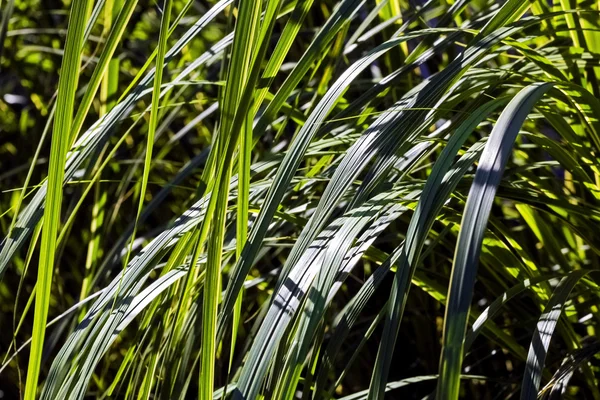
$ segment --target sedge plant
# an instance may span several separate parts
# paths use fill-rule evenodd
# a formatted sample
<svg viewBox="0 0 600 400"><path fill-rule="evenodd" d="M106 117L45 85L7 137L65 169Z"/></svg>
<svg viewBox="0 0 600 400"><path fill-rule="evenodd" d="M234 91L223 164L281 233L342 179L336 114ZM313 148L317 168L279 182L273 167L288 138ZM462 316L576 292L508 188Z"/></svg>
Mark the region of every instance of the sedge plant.
<svg viewBox="0 0 600 400"><path fill-rule="evenodd" d="M79 0L52 2L3 0L0 4L0 183L0 304L1 342L0 390L11 399L317 399L600 398L599 286L600 222L600 2L585 0L451 0L160 0Z"/></svg>

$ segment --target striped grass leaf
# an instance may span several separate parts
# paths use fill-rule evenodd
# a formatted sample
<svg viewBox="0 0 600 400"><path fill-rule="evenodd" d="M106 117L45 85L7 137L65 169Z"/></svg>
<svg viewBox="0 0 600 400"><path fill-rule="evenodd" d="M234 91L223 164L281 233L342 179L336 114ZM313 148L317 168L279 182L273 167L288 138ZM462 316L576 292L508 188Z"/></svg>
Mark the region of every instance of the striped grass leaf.
<svg viewBox="0 0 600 400"><path fill-rule="evenodd" d="M154 78L154 71L150 71L139 83L134 91L121 101L107 114L102 117L87 130L75 143L67 155L67 160L64 175L65 182L70 181L78 170L93 152L107 140L113 132L113 128L131 113L134 104L151 91L151 89L147 89ZM18 218L11 235L4 238L0 255L0 276L4 273L9 262L15 253L23 244L30 234L42 215L41 211L46 198L47 184L43 183L36 191L34 196ZM172 59L221 12L230 4L233 0L221 0L207 13L202 16L177 42L165 55L166 60ZM181 81L195 69L207 62L231 43L231 37L227 37L193 62L175 78L173 82Z"/></svg>
<svg viewBox="0 0 600 400"><path fill-rule="evenodd" d="M390 49L402 42L408 40L408 37L393 39L379 46L349 68L331 87L321 100L302 127L284 158L281 165L278 169L275 178L276 183L270 191L265 200L265 204L255 223L248 239L248 243L243 251L242 256L236 265L231 285L227 288L227 294L224 301L222 316L228 316L233 305L233 300L242 284L242 280L246 275L260 246L272 217L278 204L283 196L290 181L302 159L312 139L325 118L338 99L357 76L376 59ZM290 256L286 264L289 268L294 265L294 258ZM221 326L225 321L221 316Z"/></svg>
<svg viewBox="0 0 600 400"><path fill-rule="evenodd" d="M539 392L541 396L545 395L547 393L551 396L557 396L564 395L568 388L569 383L576 371L580 367L598 353L600 344L596 341L592 340L588 340L588 342L584 344L582 348L575 351L567 355L560 367L556 372L549 383Z"/></svg>
<svg viewBox="0 0 600 400"><path fill-rule="evenodd" d="M159 117L158 110L159 103L161 96L161 90L162 78L164 70L163 66L165 61L165 56L167 49L168 28L171 15L172 4L172 0L165 0L162 12L159 35L154 78L149 122L144 162L144 166L136 215L136 221L131 239L135 239L136 225L143 208L148 182L152 159L153 147L155 139L156 129ZM129 256L126 256L124 264L127 265Z"/></svg>
<svg viewBox="0 0 600 400"><path fill-rule="evenodd" d="M56 242L60 221L62 197L62 184L67 153L70 142L70 129L73 118L74 105L82 53L81 50L84 38L84 31L92 1L83 0L74 2L72 6L62 66L62 71L59 81L56 116L54 120L50 160L48 169L48 187L47 200L44 209L44 224L42 232L35 305L34 324L25 393L25 399L30 400L36 397L45 333L45 329L50 301L56 249Z"/></svg>
<svg viewBox="0 0 600 400"><path fill-rule="evenodd" d="M495 125L481 158L464 211L453 264L451 283L445 317L443 349L440 361L440 376L437 389L438 395L452 399L458 398L460 369L462 362L466 327L479 256L487 222L496 191L501 179L504 168L512 151L513 144L527 116L535 104L551 86L551 84L534 84L522 90L508 105Z"/></svg>
<svg viewBox="0 0 600 400"><path fill-rule="evenodd" d="M250 183L252 147L252 117L255 113L258 104L262 102L260 95L252 90L252 94L243 96L242 101L251 96L254 98L248 103L248 114L245 118L239 140L238 173L239 185L237 203L236 236L236 257L240 258L247 239L249 220L249 191ZM259 72L260 60L264 59L268 45L268 40L273 30L277 12L282 4L278 1L267 3L257 42L261 45L255 55L256 60L250 72L246 91L250 93L250 88L254 88ZM242 302L242 294L240 293L233 311L232 322L231 348L229 366L231 368L237 335L237 331L240 321Z"/></svg>
<svg viewBox="0 0 600 400"><path fill-rule="evenodd" d="M438 375L427 375L421 376L412 377L404 379L397 381L387 383L385 389L386 393L393 390L405 387L410 385L424 382L427 383L436 380L438 377ZM366 390L359 392L340 398L340 400L364 400L368 399L369 391ZM473 375L469 375L463 374L460 378L465 380L469 380L471 379L484 381L490 379L485 376Z"/></svg>
<svg viewBox="0 0 600 400"><path fill-rule="evenodd" d="M395 262L397 269L387 310L386 322L375 368L372 375L369 397L373 399L382 398L391 362L389 355L393 353L397 334L406 302L409 286L419 262L420 254L433 224L444 203L470 164L469 162L464 163L462 168L458 165L450 171L454 159L462 146L472 133L475 128L496 108L505 103L506 99L501 98L495 101L491 101L480 107L461 124L450 138L448 143L434 167L425 185L416 209L408 228L405 241L398 258Z"/></svg>
<svg viewBox="0 0 600 400"><path fill-rule="evenodd" d="M98 89L105 74L109 70L109 66L119 42L121 41L129 20L137 4L137 0L125 0L106 40L105 46L101 54L98 62L79 105L73 123L71 142L76 139Z"/></svg>
<svg viewBox="0 0 600 400"><path fill-rule="evenodd" d="M250 79L251 69L255 68L253 49L258 39L260 17L262 2L241 2L235 28L237 33L234 40L223 98L220 131L212 151L220 155L215 157L217 168L215 169L217 180L212 189L211 199L208 208L208 215L212 216L211 228L207 248L206 282L203 294L201 370L199 380L199 398L206 400L212 398L214 383L214 366L218 343L216 335L218 310L221 294L221 270L225 223L229 191L229 183L232 171L232 150L238 143L239 127L243 130L242 149L242 168L249 163L249 139L252 135L248 132L250 118L247 114L250 108L248 96L243 93L251 93L253 83ZM240 192L245 197L249 184L249 175L243 170ZM236 120L245 121L236 127ZM198 247L203 244L199 240ZM268 24L267 20L262 22Z"/></svg>
<svg viewBox="0 0 600 400"><path fill-rule="evenodd" d="M566 302L575 285L591 271L587 270L578 270L561 279L555 290L553 295L547 303L544 311L540 317L533 335L529 350L526 367L523 377L521 388L521 399L534 399L538 398L538 393L544 368L545 361L553 334Z"/></svg>
<svg viewBox="0 0 600 400"><path fill-rule="evenodd" d="M85 390L90 375L103 353L96 350L92 352L93 347L106 348L106 339L112 336L97 336L102 332L112 332L116 330L129 306L127 299L141 290L147 275L155 266L160 256L169 248L175 245L182 235L192 230L203 220L210 196L205 196L190 208L167 229L163 231L129 262L125 272L122 276L118 276L103 290L102 294L89 309L79 326L67 339L53 363L42 394L42 398L54 398L61 393L67 393L72 390L71 385L79 391ZM87 369L78 371L76 375L66 376L71 369L69 360L73 359L78 363L88 364ZM253 168L259 173L270 167L270 163L263 163ZM93 357L86 358L79 355L91 353ZM237 181L233 179L231 184L234 189L237 185ZM111 307L116 296L115 308Z"/></svg>

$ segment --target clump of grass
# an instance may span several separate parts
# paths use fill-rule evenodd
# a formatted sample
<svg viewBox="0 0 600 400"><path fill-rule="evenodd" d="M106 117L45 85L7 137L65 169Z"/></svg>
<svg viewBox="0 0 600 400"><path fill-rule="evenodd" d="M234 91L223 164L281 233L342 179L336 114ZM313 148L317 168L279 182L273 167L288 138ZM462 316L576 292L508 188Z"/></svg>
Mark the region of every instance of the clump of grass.
<svg viewBox="0 0 600 400"><path fill-rule="evenodd" d="M473 398L600 398L597 287L600 216L600 56L599 5L583 1L419 1L175 1L152 4L135 0L76 1L39 12L47 3L6 1L0 24L0 130L5 140L0 144L2 193L0 273L2 363L0 381L6 396L25 399L92 398L306 399Z"/></svg>

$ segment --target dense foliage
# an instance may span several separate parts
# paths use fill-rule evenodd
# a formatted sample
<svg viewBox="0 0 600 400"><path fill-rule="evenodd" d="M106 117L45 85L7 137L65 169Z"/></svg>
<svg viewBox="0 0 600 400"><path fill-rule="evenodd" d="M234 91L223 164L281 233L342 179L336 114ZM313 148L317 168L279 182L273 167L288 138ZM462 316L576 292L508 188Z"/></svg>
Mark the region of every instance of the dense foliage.
<svg viewBox="0 0 600 400"><path fill-rule="evenodd" d="M589 0L427 0L159 0L0 0L0 227L2 239L0 251L0 387L2 398L83 399L344 399L423 398L452 399L559 398L600 399L599 285L600 251L600 2Z"/></svg>

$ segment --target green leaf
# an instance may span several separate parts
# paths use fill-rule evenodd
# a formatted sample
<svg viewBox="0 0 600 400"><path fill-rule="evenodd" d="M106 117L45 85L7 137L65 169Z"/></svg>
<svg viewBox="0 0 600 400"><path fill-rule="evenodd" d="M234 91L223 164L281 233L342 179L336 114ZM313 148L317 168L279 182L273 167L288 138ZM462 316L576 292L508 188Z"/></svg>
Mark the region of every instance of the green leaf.
<svg viewBox="0 0 600 400"><path fill-rule="evenodd" d="M33 332L32 341L25 392L25 400L32 400L36 398L37 389L45 335L45 330L50 302L52 279L55 263L57 234L60 224L62 195L62 184L67 153L70 143L70 130L73 117L74 105L82 54L81 50L84 38L84 31L89 11L93 2L89 0L77 0L72 4L59 84L56 113L53 130L48 171L48 190L45 208L38 271Z"/></svg>
<svg viewBox="0 0 600 400"><path fill-rule="evenodd" d="M521 388L521 399L537 399L546 357L554 331L566 302L575 285L586 275L591 272L587 270L572 271L574 272L561 279L555 290L553 295L547 303L544 311L540 317L533 335L528 354L526 368L523 377Z"/></svg>
<svg viewBox="0 0 600 400"><path fill-rule="evenodd" d="M438 395L450 399L457 399L459 394L459 384L467 320L471 302L481 246L494 198L508 159L512 152L512 146L527 116L535 104L552 85L545 83L532 85L519 92L502 113L492 132L482 155L467 201L461 224L453 265L444 325L443 348L440 360L440 376L437 389Z"/></svg>

